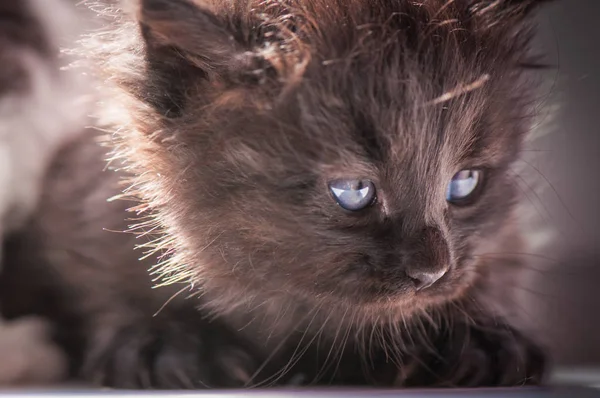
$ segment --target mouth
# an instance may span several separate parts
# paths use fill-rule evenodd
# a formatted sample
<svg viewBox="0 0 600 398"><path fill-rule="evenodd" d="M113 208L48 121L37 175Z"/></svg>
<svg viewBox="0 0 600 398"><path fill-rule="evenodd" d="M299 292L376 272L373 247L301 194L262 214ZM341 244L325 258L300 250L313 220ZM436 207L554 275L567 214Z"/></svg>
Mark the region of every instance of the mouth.
<svg viewBox="0 0 600 398"><path fill-rule="evenodd" d="M396 283L391 283L388 281L380 281L381 289L378 291L379 295L372 296L372 302L386 303L395 302L399 306L403 307L410 306L415 306L419 307L442 303L453 299L464 291L464 283L460 283L462 278L461 273L451 268L450 269L430 273L418 274L413 274L407 278L397 279Z"/></svg>
<svg viewBox="0 0 600 398"><path fill-rule="evenodd" d="M454 299L464 291L465 285L470 285L469 281L465 279L463 267L458 267L453 264L443 269L439 268L435 271L427 271L426 266L421 269L415 267L414 272L410 272L404 267L388 267L370 263L361 258L360 260L349 264L344 272L340 272L334 278L318 281L320 282L312 287L317 289L316 293L321 297L328 296L342 300L350 305L374 308L378 306L398 308L403 308L427 306L431 303L438 303Z"/></svg>

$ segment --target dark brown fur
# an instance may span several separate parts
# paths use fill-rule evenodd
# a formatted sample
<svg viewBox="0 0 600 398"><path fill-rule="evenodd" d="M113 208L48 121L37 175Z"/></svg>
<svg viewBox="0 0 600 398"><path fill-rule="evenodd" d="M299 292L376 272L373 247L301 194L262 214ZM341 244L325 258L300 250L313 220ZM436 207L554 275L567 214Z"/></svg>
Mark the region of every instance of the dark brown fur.
<svg viewBox="0 0 600 398"><path fill-rule="evenodd" d="M546 363L538 347L484 302L498 272L516 272L520 265L484 256L490 252L518 252L523 244L513 210L519 196L509 170L530 127L533 98L525 66L530 64L531 14L535 1L403 1L381 0L224 1L142 0L133 21L123 14L111 34L94 36L88 43L106 77L116 112L110 113L108 123L119 128L110 141L118 174L89 172L101 160L82 143L67 149L48 179L47 197L30 230L18 239L36 241L74 305L68 305L74 317L81 317L84 333L84 375L105 384L126 387L246 386L293 382L299 374L306 383L486 386L539 383ZM336 178L368 178L377 185L377 203L362 212L349 213L339 207L328 192L327 183ZM476 167L485 170L485 182L475 202L456 208L445 202L444 189L456 171ZM100 233L101 228L124 231L123 212L133 200L137 201L131 229L151 254L138 263L133 234ZM416 293L407 271L450 269L433 287ZM104 203L105 198L118 193L117 177L128 177L130 187L119 201ZM144 270L150 266L164 288L152 291ZM177 297L152 317L173 293Z"/></svg>

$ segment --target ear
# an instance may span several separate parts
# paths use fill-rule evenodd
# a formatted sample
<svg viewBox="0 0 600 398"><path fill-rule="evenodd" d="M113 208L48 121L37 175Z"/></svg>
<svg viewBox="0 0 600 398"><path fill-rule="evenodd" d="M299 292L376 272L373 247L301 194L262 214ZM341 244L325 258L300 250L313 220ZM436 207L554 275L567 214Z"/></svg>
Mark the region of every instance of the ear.
<svg viewBox="0 0 600 398"><path fill-rule="evenodd" d="M138 0L137 19L144 46L145 70L145 77L139 92L140 99L148 103L164 116L171 118L180 116L185 106L188 94L198 81L229 76L234 69L239 69L247 57L242 45L234 39L234 34L225 23L217 18L201 0Z"/></svg>
<svg viewBox="0 0 600 398"><path fill-rule="evenodd" d="M213 71L228 67L243 51L242 47L235 39L233 33L228 30L225 24L209 11L208 7L197 0L141 0L138 18L143 37L146 43L149 53L169 50L178 52L197 66L209 73Z"/></svg>

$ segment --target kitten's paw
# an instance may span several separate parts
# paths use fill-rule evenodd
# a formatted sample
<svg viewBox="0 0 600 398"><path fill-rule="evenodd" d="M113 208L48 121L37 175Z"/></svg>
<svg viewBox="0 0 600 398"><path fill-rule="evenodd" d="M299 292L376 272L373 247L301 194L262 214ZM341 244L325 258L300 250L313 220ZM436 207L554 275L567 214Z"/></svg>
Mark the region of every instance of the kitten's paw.
<svg viewBox="0 0 600 398"><path fill-rule="evenodd" d="M24 318L11 321L0 321L0 379L0 385L5 386L51 384L63 380L67 373L67 361L64 355L55 344L50 341L48 325L39 318Z"/></svg>
<svg viewBox="0 0 600 398"><path fill-rule="evenodd" d="M409 386L470 387L508 387L541 384L544 378L547 365L546 356L538 345L521 333L505 325L499 325L494 328L482 328L471 326L452 332L452 338L447 340L442 346L438 346L439 355L432 356L421 364L415 364L413 369L402 384Z"/></svg>
<svg viewBox="0 0 600 398"><path fill-rule="evenodd" d="M189 329L188 326L165 321L165 323L153 328L142 325L131 325L99 339L88 355L84 369L84 378L99 386L128 389L192 389L218 387L242 387L252 375L254 366L251 356L241 347L226 339L223 334L214 328L210 331Z"/></svg>
<svg viewBox="0 0 600 398"><path fill-rule="evenodd" d="M451 372L450 384L475 387L488 386L512 386L537 385L542 382L546 365L545 355L537 345L521 333L507 327L499 326L499 329L471 329L468 340L458 354L454 355L456 366Z"/></svg>

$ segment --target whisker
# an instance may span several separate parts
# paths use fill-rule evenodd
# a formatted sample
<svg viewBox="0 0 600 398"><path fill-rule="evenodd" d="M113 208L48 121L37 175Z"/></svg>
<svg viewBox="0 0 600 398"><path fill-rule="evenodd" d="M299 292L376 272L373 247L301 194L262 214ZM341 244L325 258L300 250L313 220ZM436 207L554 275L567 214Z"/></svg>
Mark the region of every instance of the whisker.
<svg viewBox="0 0 600 398"><path fill-rule="evenodd" d="M314 310L315 313L309 323L306 327L297 345L288 362L281 370L276 373L280 375L272 382L275 383L287 374L300 359L308 349L313 341L315 337L305 346L304 346L302 350L298 355L298 351L302 344L314 321L319 313L320 307Z"/></svg>
<svg viewBox="0 0 600 398"><path fill-rule="evenodd" d="M288 341L288 340L296 329L310 316L311 312L308 312L305 316L301 317L299 321L295 325L291 332L288 335L281 339L279 343L268 356L252 375L249 379L245 384L245 387L249 387L249 383L251 383L264 369L268 364L275 356L285 345ZM261 382L251 387L257 387L263 382Z"/></svg>
<svg viewBox="0 0 600 398"><path fill-rule="evenodd" d="M571 219L573 221L578 225L582 225L573 214L562 197L557 190L552 182L542 173L540 169L536 167L532 164L524 159L517 159L524 163L534 170L548 185L563 208Z"/></svg>
<svg viewBox="0 0 600 398"><path fill-rule="evenodd" d="M188 289L192 290L192 286L188 285L187 285L175 293L168 299L166 301L157 311L154 315L153 313L153 317L155 317L173 300L183 292Z"/></svg>
<svg viewBox="0 0 600 398"><path fill-rule="evenodd" d="M548 210L545 205L544 206L542 202L542 206L545 211L545 213L540 209L536 203L529 194L527 190L521 186L517 180L512 180L513 184L522 193L525 198L533 207L537 213L540 218L546 226L551 225L546 215L547 212L549 214ZM539 194L538 196L529 185L524 180L517 172L513 171L512 174L517 178L521 180L521 181L529 191L533 192L533 196L537 198L540 202Z"/></svg>
<svg viewBox="0 0 600 398"><path fill-rule="evenodd" d="M329 359L331 356L335 346L341 330L349 310L349 308L346 308L338 327L329 351L326 357L323 365L314 380L318 380L322 377L329 367L328 364Z"/></svg>
<svg viewBox="0 0 600 398"><path fill-rule="evenodd" d="M352 320L348 323L346 332L341 344L339 352L339 356L337 352L336 353L338 356L337 362L331 377L332 382L339 369L341 361L343 357L345 349L347 345L352 327L354 323L355 317L356 312L353 312Z"/></svg>

